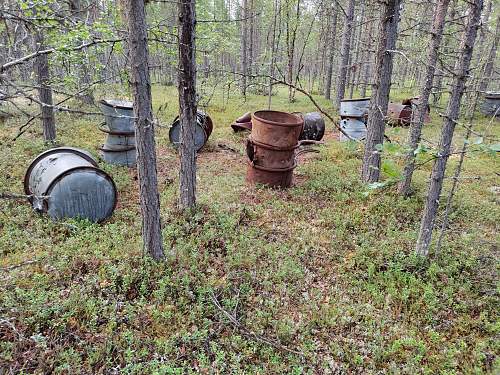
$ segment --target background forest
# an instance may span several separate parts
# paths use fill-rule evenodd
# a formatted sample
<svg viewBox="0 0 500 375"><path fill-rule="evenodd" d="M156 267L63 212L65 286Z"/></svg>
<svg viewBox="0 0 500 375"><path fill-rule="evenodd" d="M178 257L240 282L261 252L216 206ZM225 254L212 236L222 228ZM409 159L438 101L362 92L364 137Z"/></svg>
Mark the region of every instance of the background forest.
<svg viewBox="0 0 500 375"><path fill-rule="evenodd" d="M499 373L499 270L500 135L498 113L484 114L485 93L500 91L500 75L497 52L500 36L500 7L496 0L179 0L2 0L0 7L0 278L0 373L303 374L383 373L424 374ZM139 155L136 169L110 165L99 159L99 166L112 177L118 190L118 204L112 217L101 224L75 219L56 221L35 213L22 192L25 170L38 154L57 145L86 149L98 158L103 140L100 99L133 99ZM327 124L323 142L299 156L293 187L284 190L246 184L246 134L232 132L230 124L243 113L266 109L293 112L320 112ZM366 140L341 142L339 107L342 99L371 97ZM197 154L191 139L177 151L169 142L169 127L179 114L183 135L188 139L198 108L209 114L215 127L206 145ZM387 102L420 97L407 127L387 120ZM423 122L427 101L430 106L430 122Z"/></svg>

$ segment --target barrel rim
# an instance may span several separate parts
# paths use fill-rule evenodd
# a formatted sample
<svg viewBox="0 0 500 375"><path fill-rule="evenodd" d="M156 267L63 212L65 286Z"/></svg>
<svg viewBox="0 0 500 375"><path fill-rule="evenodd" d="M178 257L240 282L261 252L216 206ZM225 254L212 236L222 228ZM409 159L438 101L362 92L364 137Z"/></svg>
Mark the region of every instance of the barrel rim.
<svg viewBox="0 0 500 375"><path fill-rule="evenodd" d="M290 167L282 168L272 168L256 165L251 161L249 160L247 160L247 164L254 168L268 172L288 172L294 170L297 166L298 165L296 160L294 160L294 164Z"/></svg>
<svg viewBox="0 0 500 375"><path fill-rule="evenodd" d="M342 98L341 103L344 102L355 102L366 101L370 101L371 99L370 97L367 97L363 98L357 98L347 99L343 99Z"/></svg>
<svg viewBox="0 0 500 375"><path fill-rule="evenodd" d="M43 159L48 156L55 153L61 152L68 153L72 153L79 156L83 158L89 162L94 165L94 167L98 168L98 164L96 160L81 150L76 148L70 147L56 147L58 148L53 148L45 151L40 154L34 159L33 159L28 168L25 174L24 181L23 180L25 195L31 195L31 192L29 188L29 179L32 171L36 164Z"/></svg>
<svg viewBox="0 0 500 375"><path fill-rule="evenodd" d="M111 148L105 148L107 147L105 146L110 147L108 144L108 146L104 144L97 148L101 151L106 152L116 153L121 152L126 152L134 150L136 150L136 146L131 145L127 146L123 146L125 148L119 149L120 148L115 149ZM120 147L122 147L121 146L117 146Z"/></svg>
<svg viewBox="0 0 500 375"><path fill-rule="evenodd" d="M98 128L101 131L105 133L113 135L128 136L135 136L135 131L120 131L110 130L109 126L106 125L106 123L101 123Z"/></svg>
<svg viewBox="0 0 500 375"><path fill-rule="evenodd" d="M303 126L304 121L303 120L303 119L298 116L291 113L281 111L267 110L260 110L253 113L252 114L252 120L255 119L263 123L273 125L285 127L294 127ZM260 113L272 113L270 112L285 115L288 117L296 118L296 122L285 123L281 122L277 122L265 119L262 118L257 115Z"/></svg>
<svg viewBox="0 0 500 375"><path fill-rule="evenodd" d="M128 110L133 110L133 102L128 100L112 99L103 99L99 100L99 103L108 107L121 109ZM131 103L131 105L130 106L120 105L114 105L111 103L109 102L114 101L115 101Z"/></svg>
<svg viewBox="0 0 500 375"><path fill-rule="evenodd" d="M56 183L63 179L65 177L71 174L76 171L86 170L90 170L102 175L106 178L107 181L111 182L111 186L112 186L115 198L113 206L109 213L104 219L97 221L98 224L104 221L112 215L117 206L118 200L118 191L116 185L114 181L108 173L97 167L87 166L79 166L77 167L71 168L58 175L49 185L44 195L49 196ZM48 209L48 204L45 200L44 205L45 213Z"/></svg>
<svg viewBox="0 0 500 375"><path fill-rule="evenodd" d="M180 118L179 117L178 115L174 120L172 124L169 129L169 141L172 146L176 149L178 149L180 142L174 142L173 140L172 133L174 129L176 126L176 122L177 122L177 126L180 126L180 121L176 121ZM203 148L206 144L208 141L209 134L208 136L207 131L204 126L198 126L201 128L205 135L205 141L201 147L197 148L195 143L195 147L197 152ZM180 134L180 129L179 131L179 136ZM209 116L206 117L209 118Z"/></svg>
<svg viewBox="0 0 500 375"><path fill-rule="evenodd" d="M280 147L267 144L254 140L252 136L250 134L247 139L247 141L255 145L269 150L280 151L289 151L297 149L300 145L298 142L295 146L285 147Z"/></svg>

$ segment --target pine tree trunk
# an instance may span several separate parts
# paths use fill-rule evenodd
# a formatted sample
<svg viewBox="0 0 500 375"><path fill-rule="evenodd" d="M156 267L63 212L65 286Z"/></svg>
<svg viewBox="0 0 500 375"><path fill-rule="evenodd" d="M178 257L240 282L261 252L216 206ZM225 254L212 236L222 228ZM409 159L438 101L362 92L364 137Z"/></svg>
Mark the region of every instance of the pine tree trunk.
<svg viewBox="0 0 500 375"><path fill-rule="evenodd" d="M131 81L134 97L135 132L137 150L137 168L139 184L139 191L142 220L142 234L145 253L151 256L155 261L164 258L161 230L160 205L157 182L156 153L152 107L151 88L149 70L149 57L147 39L147 30L144 0L126 0L126 12L129 34L129 50L131 74Z"/></svg>
<svg viewBox="0 0 500 375"><path fill-rule="evenodd" d="M437 62L444 26L447 10L450 0L440 0L436 6L431 34L431 40L429 45L426 72L420 95L419 102L414 112L409 131L408 146L408 152L405 159L405 166L403 172L402 180L398 187L399 194L407 197L410 193L411 182L414 168L415 157L414 153L420 141L421 133L425 115L428 107L429 98L431 93Z"/></svg>
<svg viewBox="0 0 500 375"><path fill-rule="evenodd" d="M248 35L247 28L248 23L247 16L248 8L247 4L247 0L243 0L243 4L242 15L243 20L241 24L242 29L241 32L241 75L242 73L241 82L241 95L245 97L246 96L247 82L248 67L247 54L247 33Z"/></svg>
<svg viewBox="0 0 500 375"><path fill-rule="evenodd" d="M383 140L385 128L385 121L389 99L390 90L393 65L393 52L389 52L395 49L397 34L397 28L399 20L400 0L388 0L383 3L378 33L378 39L375 64L375 74L367 127L367 134L364 153L362 171L362 178L364 182L372 183L378 181L380 175L381 155L377 147L383 144Z"/></svg>
<svg viewBox="0 0 500 375"><path fill-rule="evenodd" d="M416 246L416 253L421 256L427 256L429 251L435 219L437 214L446 166L450 151L456 122L458 120L461 100L465 89L465 85L469 72L470 63L473 51L474 43L480 23L481 14L483 6L483 0L474 0L469 3L470 12L470 16L461 44L459 57L455 65L452 89L445 116L444 117L437 157L434 163L419 234Z"/></svg>
<svg viewBox="0 0 500 375"><path fill-rule="evenodd" d="M360 63L359 58L360 50L362 42L362 32L363 28L362 24L364 19L365 7L364 1L361 6L358 28L358 32L357 37L355 41L356 45L354 59L350 65L357 68L351 72L351 80L349 98L353 98L355 82L356 76L360 76L358 74Z"/></svg>
<svg viewBox="0 0 500 375"><path fill-rule="evenodd" d="M345 92L346 88L347 76L347 71L349 62L351 38L355 7L355 0L349 0L348 5L342 39L341 48L341 58L339 76L337 85L335 105L339 109L341 100L344 99Z"/></svg>
<svg viewBox="0 0 500 375"><path fill-rule="evenodd" d="M35 60L34 67L37 79L39 99L42 104L40 106L44 140L47 142L54 142L56 138L56 132L54 111L53 106L52 89L50 83L50 71L48 57L47 53L39 56ZM35 41L39 50L44 49L44 38L40 31L35 33Z"/></svg>
<svg viewBox="0 0 500 375"><path fill-rule="evenodd" d="M271 109L272 97L273 84L275 68L276 52L276 33L278 13L278 6L279 8L278 0L274 0L274 5L273 10L274 8L273 19L273 28L271 42L271 58L269 74L268 95L268 109Z"/></svg>
<svg viewBox="0 0 500 375"><path fill-rule="evenodd" d="M335 56L335 51L336 47L335 43L336 39L337 23L337 18L338 12L336 5L332 11L331 29L329 34L330 40L328 51L329 51L328 56L326 78L324 93L324 97L327 99L331 99L331 88L332 84L333 68Z"/></svg>
<svg viewBox="0 0 500 375"><path fill-rule="evenodd" d="M179 93L180 123L181 127L180 134L180 144L179 148L180 154L180 206L184 209L189 209L194 207L196 202L196 166L195 130L197 109L196 94L196 71L195 48L195 27L196 23L195 0L181 0L178 2L179 22L179 78L178 89Z"/></svg>

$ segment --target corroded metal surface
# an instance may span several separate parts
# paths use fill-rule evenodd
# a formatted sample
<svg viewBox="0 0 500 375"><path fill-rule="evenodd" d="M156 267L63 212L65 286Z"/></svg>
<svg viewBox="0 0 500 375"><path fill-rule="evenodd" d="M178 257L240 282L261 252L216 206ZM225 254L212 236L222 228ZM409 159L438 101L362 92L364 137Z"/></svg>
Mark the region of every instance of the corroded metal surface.
<svg viewBox="0 0 500 375"><path fill-rule="evenodd" d="M204 145L205 145L213 130L213 124L212 120L209 115L202 111L198 110L197 114L197 118L195 130L195 147L198 152ZM169 139L172 145L177 148L179 144L180 134L180 124L179 117L177 116L171 126L169 132Z"/></svg>
<svg viewBox="0 0 500 375"><path fill-rule="evenodd" d="M248 112L236 119L234 123L231 124L231 126L235 132L238 132L252 129L251 114L252 113Z"/></svg>
<svg viewBox="0 0 500 375"><path fill-rule="evenodd" d="M39 155L28 167L24 180L25 193L31 197L30 201L34 209L40 212L46 212L52 219L73 218L81 218L99 222L111 216L117 201L117 192L113 181L110 176L98 168L95 160L87 151L66 147L62 147L49 150Z"/></svg>
<svg viewBox="0 0 500 375"><path fill-rule="evenodd" d="M387 117L390 123L397 125L401 125L406 126L410 124L412 115L412 107L409 105L404 105L399 103L395 103L391 102L388 105Z"/></svg>
<svg viewBox="0 0 500 375"><path fill-rule="evenodd" d="M250 137L247 141L246 146L246 150L249 161L252 165L263 167L270 169L278 169L280 170L287 169L295 165L295 156L298 145L288 149L279 149L253 141Z"/></svg>
<svg viewBox="0 0 500 375"><path fill-rule="evenodd" d="M287 148L294 147L298 142L299 137L302 131L304 122L300 116L284 112L264 110L262 111L258 111L252 114L252 139L260 143L280 148Z"/></svg>
<svg viewBox="0 0 500 375"><path fill-rule="evenodd" d="M246 178L247 182L254 184L257 183L266 185L270 187L279 188L287 188L291 186L293 182L293 171L296 166L294 164L292 167L285 169L274 169L266 168L261 166L253 165L250 161L247 165L247 173Z"/></svg>

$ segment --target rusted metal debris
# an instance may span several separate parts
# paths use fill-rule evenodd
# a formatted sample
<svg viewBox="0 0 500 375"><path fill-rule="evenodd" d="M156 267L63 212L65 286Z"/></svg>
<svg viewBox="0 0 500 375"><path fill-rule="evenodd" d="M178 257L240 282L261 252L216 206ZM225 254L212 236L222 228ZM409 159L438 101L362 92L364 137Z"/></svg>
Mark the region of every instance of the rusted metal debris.
<svg viewBox="0 0 500 375"><path fill-rule="evenodd" d="M299 145L299 137L303 131L304 121L302 116L278 111L256 111L252 116L252 132L247 142L247 154L248 158L247 175L246 179L250 183L258 183L273 187L286 188L291 186L293 182L293 171L296 166L296 150Z"/></svg>
<svg viewBox="0 0 500 375"><path fill-rule="evenodd" d="M412 109L411 105L405 105L403 104L390 102L388 105L387 117L390 123L394 125L398 125L407 126L410 124L412 115Z"/></svg>
<svg viewBox="0 0 500 375"><path fill-rule="evenodd" d="M246 112L245 114L236 119L234 123L231 124L231 126L235 132L239 132L248 130L250 131L252 130L251 113L252 112Z"/></svg>

